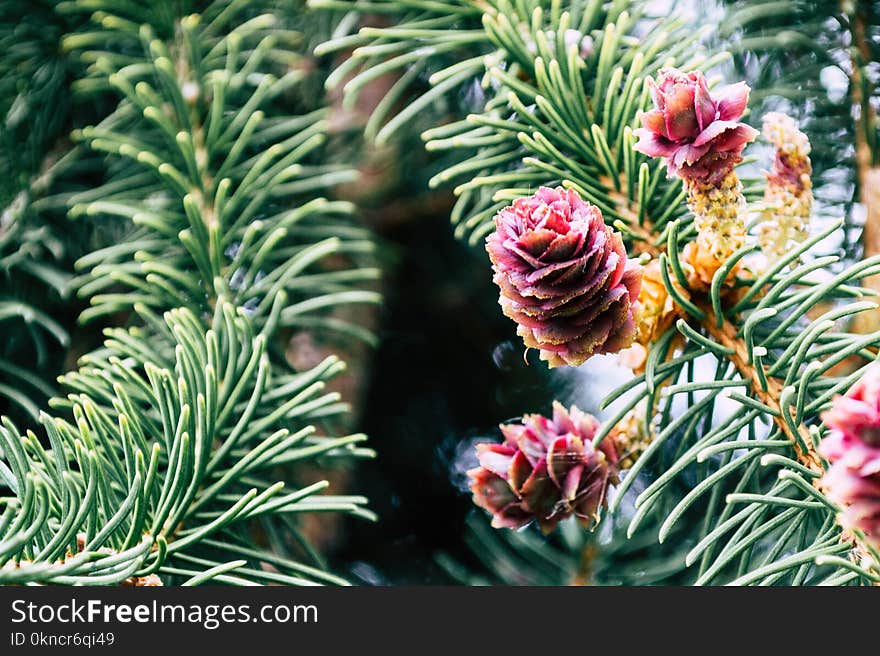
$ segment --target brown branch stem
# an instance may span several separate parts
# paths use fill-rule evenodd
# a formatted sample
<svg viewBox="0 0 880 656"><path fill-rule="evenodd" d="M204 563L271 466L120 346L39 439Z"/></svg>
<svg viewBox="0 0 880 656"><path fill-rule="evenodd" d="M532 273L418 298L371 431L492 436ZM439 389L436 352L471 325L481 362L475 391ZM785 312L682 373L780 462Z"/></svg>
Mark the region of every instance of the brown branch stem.
<svg viewBox="0 0 880 656"><path fill-rule="evenodd" d="M854 132L855 140L855 154L859 199L866 211L862 235L863 259L880 253L880 167L876 166L869 136L875 129L877 117L870 101L873 91L873 84L863 75L862 65L873 60L867 30L870 9L865 2L857 2L852 5L849 23L852 43L851 50L850 99L852 106L858 109ZM880 308L859 313L852 322L852 331L862 334L873 332L880 326ZM863 278L861 285L880 292L880 274Z"/></svg>
<svg viewBox="0 0 880 656"><path fill-rule="evenodd" d="M799 423L796 435L783 417L781 400L784 387L780 379L766 375L766 389L755 372L755 365L751 364L746 343L740 336L736 325L725 318L719 326L711 304L707 300L695 299L697 306L706 314L701 320L690 316L690 322L696 322L708 336L731 353L726 357L736 368L741 377L748 381L754 398L770 408L773 420L783 434L790 440L798 462L817 475L812 484L824 494L821 483L821 477L825 470L822 459L814 447L812 437L806 425ZM617 205L616 210L629 221L628 229L638 237L633 250L638 254L647 253L656 258L665 250L665 246L654 247L655 236L648 221L638 224L637 215L630 206L630 200L619 192L612 195ZM870 550L856 534L844 528L840 540L849 544L860 562L874 562ZM875 570L880 564L875 564Z"/></svg>

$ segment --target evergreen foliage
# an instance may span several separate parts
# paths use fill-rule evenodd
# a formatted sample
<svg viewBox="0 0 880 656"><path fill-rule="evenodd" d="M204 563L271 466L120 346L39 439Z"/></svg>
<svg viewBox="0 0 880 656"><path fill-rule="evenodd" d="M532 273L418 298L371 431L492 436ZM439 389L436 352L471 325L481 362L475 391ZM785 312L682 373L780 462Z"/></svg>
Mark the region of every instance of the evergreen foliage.
<svg viewBox="0 0 880 656"><path fill-rule="evenodd" d="M43 447L36 433L21 435L9 421L0 430L8 463L0 471L16 499L4 503L1 582L11 583L113 584L158 573L161 580L192 584L213 580L231 583L340 583L340 578L298 561L282 538L296 513L339 511L371 518L363 498L318 495L328 484L321 480L286 491L284 480L274 480L279 468L302 460L354 455L365 436L317 437L314 423L345 411L336 394L322 392L325 380L341 367L332 357L311 371L278 376L269 362L266 332L255 334L251 320L221 300L207 332L199 317L185 308L167 312L163 322L144 308L138 308L152 331L148 341L143 329L112 329L102 350L83 359L80 368L63 381L73 390L63 405L70 405L72 420L44 415L40 418L50 448ZM270 548L253 545L256 530L269 539Z"/></svg>
<svg viewBox="0 0 880 656"><path fill-rule="evenodd" d="M442 554L439 561L462 582L789 585L880 584L880 555L859 530L844 529L820 482L829 464L817 449L828 432L820 415L878 359L880 322L855 324L854 317L874 316L880 256L851 219L856 197L868 207L867 238L880 201L872 204L870 183L878 162L875 2L735 0L702 13L622 0L400 0L212 1L46 0L26 9L14 1L0 4L0 116L0 328L0 469L0 584L341 584L301 529L300 515L331 513L374 519L363 496L329 494L314 470L373 455L343 419L349 407L325 385L345 367L334 355L298 371L286 353L293 330L376 344L376 336L341 309L380 303L374 239L351 203L334 199L334 187L352 181L351 142L335 149L321 83L351 109L378 79L392 80L363 128L367 144L422 141L438 167L428 186L453 190L452 230L473 247L483 243L498 210L546 185L573 189L622 234L630 257L659 264L660 284L677 308L674 322L648 343L643 368L617 389L602 388L603 421L593 445L629 430L640 448L624 455L625 469L598 531L589 534L568 521L551 536L489 529L482 516L471 519L466 539L480 565L475 570ZM751 124L769 109L792 113L812 139L818 207L809 237L779 257L754 266L765 182L754 170L770 166L759 147L741 169L752 237L699 286L686 254L699 232L684 188L663 163L634 150L640 113L651 106L649 78L669 66L705 72L712 83L745 77L753 87ZM53 383L67 356L75 368Z"/></svg>
<svg viewBox="0 0 880 656"><path fill-rule="evenodd" d="M649 105L645 78L662 66L713 71L729 54L704 55L698 42L703 33L684 18L649 15L650 3L530 0L342 2L311 0L312 6L387 14L387 26L357 29L359 20L345 15L338 24L348 30L323 46L328 49L357 46L349 66L362 68L345 86L346 93L357 94L358 81L416 60L430 71L431 90L407 99L403 112L390 120L381 111L374 115L376 138L386 138L406 124L397 119L418 103L428 105L457 86L479 78L485 95L484 107L423 132L427 148L454 152L454 163L434 178L435 185L455 181L458 200L452 215L457 234L476 244L491 230L495 211L540 186L561 184L578 191L624 234L630 253L659 259L667 289L684 315L650 347L644 373L607 394L602 404L611 413L596 441L603 439L635 408L641 409L641 431L651 443L626 474L609 509L629 540L654 535L662 544L672 540L687 551L673 580L702 584L844 584L878 582L877 557L856 534L842 531L835 521L836 509L814 485L825 465L815 450L825 431L818 415L835 395L846 391L874 358L880 333L847 333L844 319L877 306L856 282L880 271L877 256L849 264L814 247L841 230L842 221L826 221L809 239L748 281L741 279L738 300L723 299L722 283L737 264L758 247L750 244L733 254L717 273L705 297L689 286L681 253L696 231L680 182L666 179L663 163L649 161L631 149L638 113ZM535 547L517 536L493 537L490 542L517 553ZM756 183L746 188L746 197L754 201L762 189ZM784 15L789 3L771 3ZM401 75L401 94L412 69ZM618 543L612 534L599 542ZM642 583L657 581L645 573ZM449 53L458 44L458 58Z"/></svg>
<svg viewBox="0 0 880 656"><path fill-rule="evenodd" d="M72 163L65 132L69 126L70 104L67 100L72 64L56 52L65 21L54 14L51 2L21 3L7 2L0 5L0 40L5 55L0 59L0 115L3 119L0 135L0 323L5 338L0 346L0 411L34 422L41 407L54 390L51 379L60 372L57 361L70 339L63 305L69 277L65 269L78 244L75 234L60 238L58 216L49 199L58 178Z"/></svg>
<svg viewBox="0 0 880 656"><path fill-rule="evenodd" d="M80 28L34 36L50 40L81 71L65 91L87 106L109 108L93 125L86 114L76 114L69 158L98 165L88 187L57 196L75 226L87 223L92 247L75 263L82 273L69 284L89 305L78 319L128 326L104 329L104 346L81 358L77 369L61 379L70 394L52 399L53 415L40 414L40 434L21 431L4 419L0 479L9 491L0 501L0 582L149 583L153 573L164 583L341 583L300 533L296 517L302 513L345 513L372 519L362 497L318 495L328 484L299 466L369 456L361 434L334 436L348 407L324 384L345 366L332 356L311 370L295 371L285 359L285 338L292 328L336 332L373 341L365 329L333 315L340 305L379 302L368 283L377 277L370 234L355 223L352 206L320 195L354 173L317 154L325 140L327 110L296 91L310 73L302 52L301 7L272 2L138 3L85 0L57 3L54 12ZM60 341L68 338L49 318L29 310ZM3 235L20 243L39 240L24 229ZM46 140L33 146L51 158Z"/></svg>

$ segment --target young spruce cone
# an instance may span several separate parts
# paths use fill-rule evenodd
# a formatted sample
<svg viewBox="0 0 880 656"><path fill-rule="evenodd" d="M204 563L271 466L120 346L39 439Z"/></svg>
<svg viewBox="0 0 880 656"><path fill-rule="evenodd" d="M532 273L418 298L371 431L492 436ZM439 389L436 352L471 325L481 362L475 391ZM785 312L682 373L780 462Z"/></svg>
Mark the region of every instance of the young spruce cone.
<svg viewBox="0 0 880 656"><path fill-rule="evenodd" d="M829 434L820 444L819 452L832 463L822 478L822 488L829 499L841 508L841 524L848 529L861 529L871 545L880 550L880 367L874 366L846 394L835 398L831 409L822 415L822 419L831 430Z"/></svg>
<svg viewBox="0 0 880 656"><path fill-rule="evenodd" d="M575 515L584 526L590 527L599 517L599 510L606 505L607 486L617 483L618 459L613 437L607 436L596 449L591 443L599 426L599 420L573 406L568 412L559 402L554 402L552 419L536 414L523 416L522 423L500 425L505 439L503 443L478 444L477 449L480 466L469 471L474 503L493 514L492 526L517 528L536 520L543 532L550 533L562 519Z"/></svg>
<svg viewBox="0 0 880 656"><path fill-rule="evenodd" d="M617 352L631 345L635 336L641 268L635 260L628 259L621 236L605 224L599 209L581 199L575 190L542 187L532 196L519 199L495 216L496 231L487 237L487 249L495 271L494 280L501 290L500 303L504 314L518 323L518 332L527 347L539 349L541 358L552 367L562 365L578 366L594 354Z"/></svg>

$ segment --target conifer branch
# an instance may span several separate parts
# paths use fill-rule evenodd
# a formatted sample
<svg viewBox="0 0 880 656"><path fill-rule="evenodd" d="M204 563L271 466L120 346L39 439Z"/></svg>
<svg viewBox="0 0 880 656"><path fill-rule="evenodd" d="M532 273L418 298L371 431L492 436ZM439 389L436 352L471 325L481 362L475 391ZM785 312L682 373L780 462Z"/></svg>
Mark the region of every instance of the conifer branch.
<svg viewBox="0 0 880 656"><path fill-rule="evenodd" d="M284 330L294 326L325 327L360 336L365 332L330 315L339 304L379 302L376 291L358 288L376 278L370 234L355 224L350 206L317 195L352 174L318 157L326 126L323 107L289 107L305 75L285 10L274 3L205 2L200 14L182 15L172 2L146 8L92 0L59 4L60 13L89 13L94 26L64 35L64 49L81 57L88 73L74 83L75 92L89 98L116 96L119 102L102 120L73 133L92 152L104 155L101 185L65 196L72 217L97 225L113 224L117 239L79 259L87 273L73 283L92 306L80 319L120 317L128 328L106 328L103 347L81 358L78 369L61 378L70 394L50 401L54 414L40 414L44 437L21 432L6 418L0 431L0 565L0 582L75 584L231 583L340 584L305 540L300 547L296 518L304 513L339 513L372 520L363 496L321 494L328 482L302 480L301 462L319 466L371 456L362 434L334 435L348 406L324 385L345 366L334 356L305 371L294 371L284 357Z"/></svg>
<svg viewBox="0 0 880 656"><path fill-rule="evenodd" d="M629 539L653 533L664 543L678 530L693 537L681 569L693 568L696 583L845 583L874 581L878 577L859 539L840 532L835 508L815 485L826 465L815 449L824 432L818 417L836 393L845 392L865 369L842 376L832 374L833 366L854 354L873 362L879 334L857 335L835 331L836 321L875 308L851 282L880 272L877 258L851 264L824 281L811 274L838 261L837 256L802 257L841 225L830 224L762 270L745 274L734 271L754 247L730 250L718 264L719 277L705 281L705 289L692 287L685 251L701 230L685 205L689 192L665 177L666 167L632 152L638 111L648 107L646 77L680 56L680 68L711 70L725 55L704 56L687 35L700 36L688 23L671 18L653 22L639 3L626 13L619 4L571 3L565 6L538 0L510 3L498 0L484 6L483 37L468 29L465 51L481 54L461 66L482 80L485 99L480 109L422 133L429 149L448 154L454 161L431 182L437 186L460 180L452 216L457 234L475 243L494 229L493 216L513 200L533 194L538 185L565 185L600 210L605 222L620 231L632 255L648 252L660 265L665 292L673 297L681 320L651 342L642 374L605 397L601 407L615 409L594 440L598 445L639 407L649 411L639 422L651 441L620 483L610 511L620 511L641 481L626 534ZM445 35L471 4L411 7L405 2L388 2L381 7L401 10L391 27L360 30L326 46L393 47L395 65L404 70L409 56ZM443 54L425 49L422 65L433 66L431 101L436 102L458 69L443 62ZM377 74L383 64L366 59L359 76ZM761 186L749 182L745 199L756 199ZM814 319L806 313L821 301L826 311ZM695 361L708 362L715 372L696 372Z"/></svg>

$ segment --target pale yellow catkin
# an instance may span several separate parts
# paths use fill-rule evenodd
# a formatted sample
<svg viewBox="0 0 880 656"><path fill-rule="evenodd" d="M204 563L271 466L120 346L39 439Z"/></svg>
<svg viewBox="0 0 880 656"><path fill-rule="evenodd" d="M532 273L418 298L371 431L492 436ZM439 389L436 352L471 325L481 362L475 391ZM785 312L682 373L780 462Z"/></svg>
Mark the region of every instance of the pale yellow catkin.
<svg viewBox="0 0 880 656"><path fill-rule="evenodd" d="M762 133L765 139L776 147L776 155L772 169L767 175L767 184L761 209L761 221L758 228L759 242L764 255L773 260L785 254L793 243L799 243L807 239L813 200L811 175L810 144L806 135L799 130L794 120L784 114L773 112L764 116Z"/></svg>
<svg viewBox="0 0 880 656"><path fill-rule="evenodd" d="M741 184L735 172L731 170L717 183L705 183L686 179L685 184L688 194L688 206L694 215L694 220L698 233L696 241L700 252L721 263L745 244L746 228L743 219L745 204Z"/></svg>

